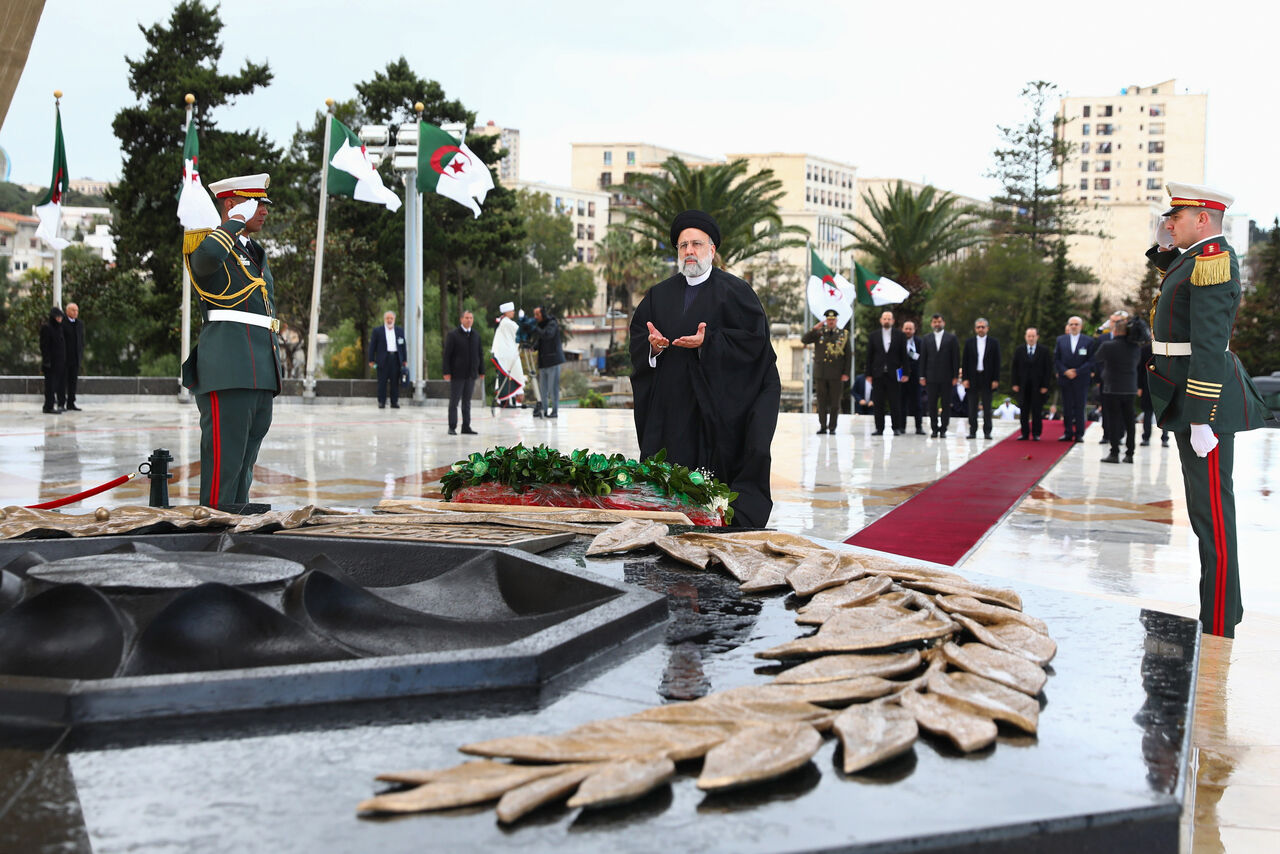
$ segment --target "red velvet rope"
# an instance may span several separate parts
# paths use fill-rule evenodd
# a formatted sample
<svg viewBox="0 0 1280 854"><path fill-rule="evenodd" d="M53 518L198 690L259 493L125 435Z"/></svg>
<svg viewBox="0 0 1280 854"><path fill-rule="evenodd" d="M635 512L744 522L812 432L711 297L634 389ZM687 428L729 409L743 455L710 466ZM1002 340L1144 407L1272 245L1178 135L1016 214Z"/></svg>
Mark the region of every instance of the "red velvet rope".
<svg viewBox="0 0 1280 854"><path fill-rule="evenodd" d="M27 509L54 509L98 494L116 487L134 478L138 474L134 472L119 477L100 485L78 493L58 499L38 504L26 505Z"/></svg>

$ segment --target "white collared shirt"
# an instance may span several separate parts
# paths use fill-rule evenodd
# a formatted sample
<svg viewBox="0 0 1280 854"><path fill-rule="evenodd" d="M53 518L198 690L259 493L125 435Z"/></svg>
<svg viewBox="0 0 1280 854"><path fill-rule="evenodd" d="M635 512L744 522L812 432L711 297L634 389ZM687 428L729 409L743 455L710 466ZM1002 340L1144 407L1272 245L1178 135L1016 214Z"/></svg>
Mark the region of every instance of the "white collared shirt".
<svg viewBox="0 0 1280 854"><path fill-rule="evenodd" d="M983 372L984 370L985 344L986 336L977 336L977 363L976 372Z"/></svg>
<svg viewBox="0 0 1280 854"><path fill-rule="evenodd" d="M882 328L882 333L883 347L885 352L890 351L891 341L891 330Z"/></svg>
<svg viewBox="0 0 1280 854"><path fill-rule="evenodd" d="M1074 334L1070 336L1071 342L1071 348L1072 354L1076 352L1078 346L1079 334Z"/></svg>
<svg viewBox="0 0 1280 854"><path fill-rule="evenodd" d="M941 347L941 341L945 330L940 331L936 331L933 333L935 340L935 348L940 351Z"/></svg>
<svg viewBox="0 0 1280 854"><path fill-rule="evenodd" d="M397 353L398 349L394 326L384 326L384 330L388 354Z"/></svg>

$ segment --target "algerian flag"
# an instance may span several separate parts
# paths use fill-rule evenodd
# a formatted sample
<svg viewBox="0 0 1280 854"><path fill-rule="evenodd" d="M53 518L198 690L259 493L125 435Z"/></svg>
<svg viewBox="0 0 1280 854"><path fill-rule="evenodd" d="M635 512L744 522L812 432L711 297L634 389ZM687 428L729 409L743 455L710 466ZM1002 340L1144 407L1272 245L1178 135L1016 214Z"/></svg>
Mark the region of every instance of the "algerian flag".
<svg viewBox="0 0 1280 854"><path fill-rule="evenodd" d="M329 163L330 167L327 179L329 194L347 196L360 200L384 205L389 211L396 212L402 203L399 197L390 189L385 186L375 164L369 157L365 147L353 131L335 118L330 117L333 123L330 138Z"/></svg>
<svg viewBox="0 0 1280 854"><path fill-rule="evenodd" d="M859 303L869 306L877 306L898 304L906 300L910 294L908 290L896 282L884 276L877 276L859 264L855 264L855 274L857 281L857 298Z"/></svg>
<svg viewBox="0 0 1280 854"><path fill-rule="evenodd" d="M178 216L183 229L190 230L215 228L221 223L221 218L211 197L203 185L198 170L198 140L194 121L188 121L183 152L183 171L182 182L178 197Z"/></svg>
<svg viewBox="0 0 1280 854"><path fill-rule="evenodd" d="M833 309L837 312L837 326L843 329L852 315L852 303L854 296L854 287L842 276L829 269L811 248L811 273L807 287L807 302L810 312L821 321L825 316L826 310Z"/></svg>
<svg viewBox="0 0 1280 854"><path fill-rule="evenodd" d="M41 220L35 234L56 250L60 250L70 245L70 241L64 239L59 236L59 229L61 222L61 203L69 183L69 174L66 159L60 116L60 107L56 106L55 143L52 174L49 191L34 207L34 213Z"/></svg>
<svg viewBox="0 0 1280 854"><path fill-rule="evenodd" d="M479 202L483 202L488 191L494 188L493 178L488 166L475 155L465 144L439 128L420 122L418 141L418 168L417 185L420 192L435 192L472 209L475 217L479 217L481 210Z"/></svg>

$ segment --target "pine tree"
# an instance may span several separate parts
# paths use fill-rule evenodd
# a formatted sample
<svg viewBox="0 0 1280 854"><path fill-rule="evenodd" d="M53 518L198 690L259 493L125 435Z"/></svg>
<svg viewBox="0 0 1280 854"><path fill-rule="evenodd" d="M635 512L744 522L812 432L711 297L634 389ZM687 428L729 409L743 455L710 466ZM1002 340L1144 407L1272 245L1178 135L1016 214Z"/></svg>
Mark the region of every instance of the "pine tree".
<svg viewBox="0 0 1280 854"><path fill-rule="evenodd" d="M181 177L186 92L195 94L195 117L200 135L200 170L206 182L230 176L272 171L280 155L261 131L233 132L220 130L213 117L214 111L270 83L272 76L267 65L247 61L236 74L220 74L217 66L223 50L219 37L223 26L217 10L197 0L180 0L166 22L140 28L149 46L140 58L127 60L130 86L139 103L119 110L112 125L124 154L122 180L107 196L115 209L117 263L125 269L144 269L154 282L152 296L137 311L138 318L154 318L153 323L137 330L143 360L178 351L181 284L182 229L177 218L177 192Z"/></svg>

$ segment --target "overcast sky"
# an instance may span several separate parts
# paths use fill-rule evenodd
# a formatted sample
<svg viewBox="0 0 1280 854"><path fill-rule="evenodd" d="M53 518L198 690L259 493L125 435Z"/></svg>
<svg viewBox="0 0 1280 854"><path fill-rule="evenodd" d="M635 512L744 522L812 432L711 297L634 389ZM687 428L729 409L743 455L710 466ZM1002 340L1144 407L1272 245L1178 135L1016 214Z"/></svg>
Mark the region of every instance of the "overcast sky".
<svg viewBox="0 0 1280 854"><path fill-rule="evenodd" d="M1049 79L1071 95L1111 95L1128 85L1147 85L1177 77L1179 91L1208 92L1207 182L1237 195L1236 211L1268 224L1280 210L1280 175L1270 154L1277 138L1275 63L1278 7L1257 2L1056 4L1017 2L713 2L481 2L467 4L396 0L354 4L346 0L224 0L222 71L234 71L247 58L270 63L273 85L220 111L223 129L260 128L282 146L328 97L351 99L354 85L401 56L479 116L521 131L521 179L568 183L572 141L644 141L711 156L750 151L806 152L853 164L862 177L899 177L930 182L954 192L986 198L996 189L987 173L999 125L1017 122L1023 114L1017 93L1028 80ZM120 152L110 127L115 111L132 100L124 57L140 57L145 46L137 25L168 19L168 0L132 0L130 4L47 0L29 59L0 135L16 182L48 184L52 151L52 90L60 87L68 162L73 176L115 180L120 175Z"/></svg>

